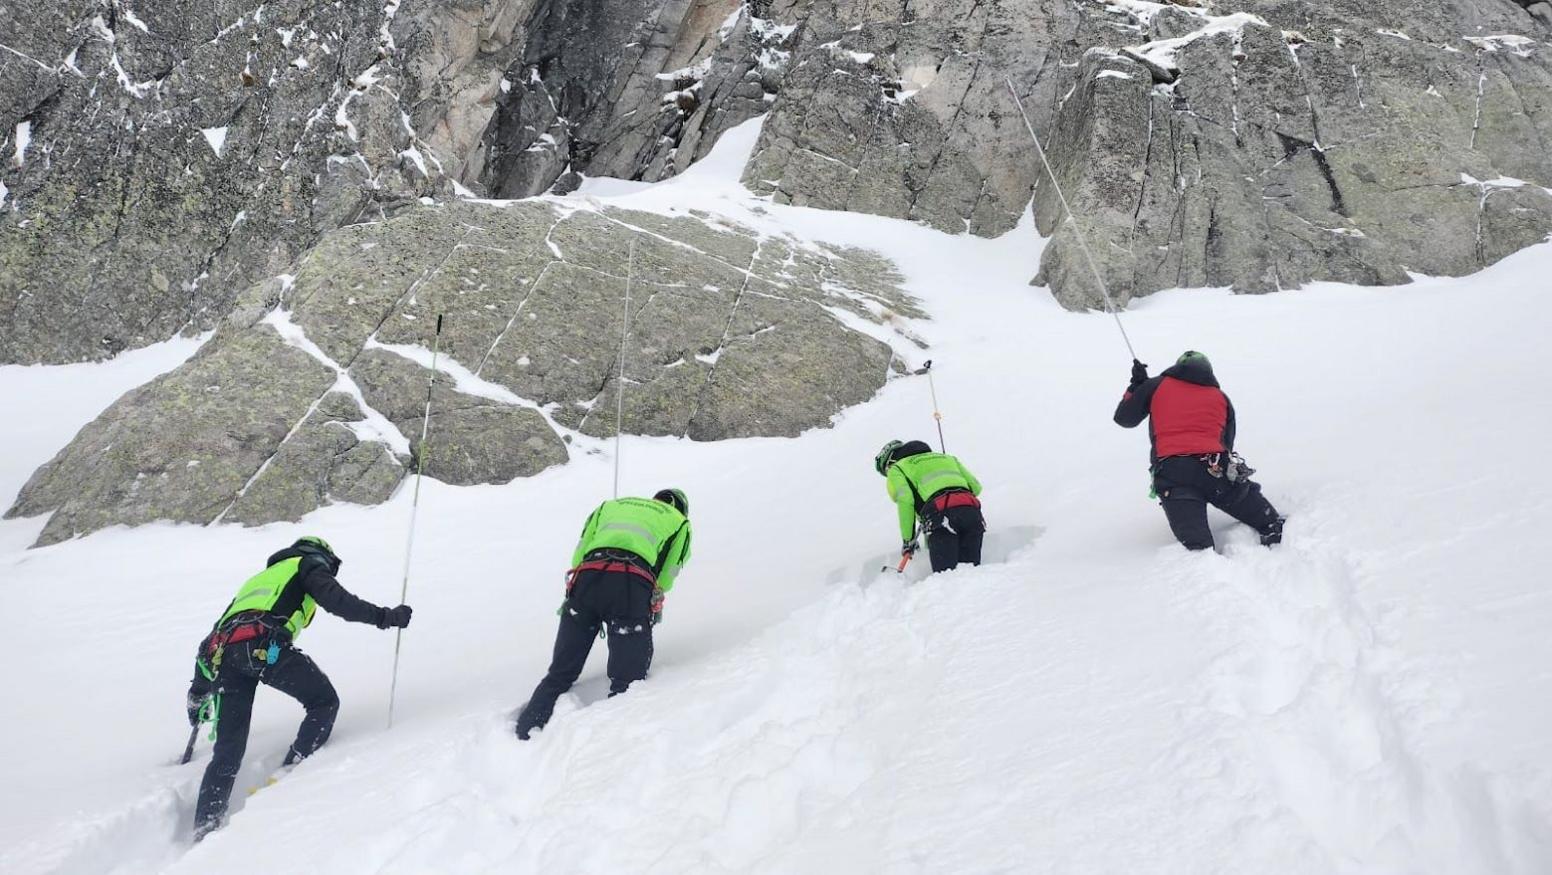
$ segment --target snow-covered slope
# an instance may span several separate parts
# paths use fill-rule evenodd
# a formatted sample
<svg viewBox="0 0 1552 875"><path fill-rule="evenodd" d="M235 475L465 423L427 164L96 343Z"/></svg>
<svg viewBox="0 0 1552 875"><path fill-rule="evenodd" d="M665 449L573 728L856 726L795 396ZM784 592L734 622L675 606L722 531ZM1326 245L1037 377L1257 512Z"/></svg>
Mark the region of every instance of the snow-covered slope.
<svg viewBox="0 0 1552 875"><path fill-rule="evenodd" d="M1529 249L1474 277L1377 290L1321 286L1259 298L1198 290L1154 295L1122 316L1142 356L1159 368L1188 346L1209 352L1240 416L1240 443L1274 502L1292 517L1285 546L1265 552L1244 529L1222 528L1223 555L1185 555L1147 495L1146 435L1110 424L1129 363L1109 316L1067 314L1027 281L1039 257L1027 226L997 240L951 237L900 221L770 206L733 184L756 130L746 125L682 178L649 187L593 180L581 194L657 211L704 209L773 231L876 248L895 260L934 318L913 325L934 365L948 446L980 476L1001 562L928 579L861 573L897 544L892 512L870 459L884 439L933 434L927 383L899 378L871 402L796 440L625 440L622 488L634 494L679 484L691 495L697 553L669 602L651 678L620 699L602 700L601 659L534 742L516 742L509 721L547 663L562 574L581 519L611 488L612 445L583 440L572 464L504 487L450 488L428 481L423 489L396 727L384 731L392 635L323 618L299 642L333 678L344 704L333 742L278 784L248 799L241 791L278 763L301 712L286 698L262 692L231 826L189 849L191 806L208 746L192 766L171 766L187 733L180 705L193 648L214 615L269 551L308 531L326 535L346 559L342 580L365 598L392 604L398 593L409 495L377 508L328 507L296 526L117 529L27 552L40 520L0 522L0 568L8 601L0 696L9 705L0 746L0 871L197 872L256 858L299 872L1356 872L1539 873L1552 871L1552 598L1543 555L1552 518L1552 478L1540 455L1552 418L1542 390L1552 245ZM30 470L147 365L128 359L70 370L0 368L3 393L50 429L33 440L27 416L0 421L9 472ZM148 353L164 369L188 347Z"/></svg>

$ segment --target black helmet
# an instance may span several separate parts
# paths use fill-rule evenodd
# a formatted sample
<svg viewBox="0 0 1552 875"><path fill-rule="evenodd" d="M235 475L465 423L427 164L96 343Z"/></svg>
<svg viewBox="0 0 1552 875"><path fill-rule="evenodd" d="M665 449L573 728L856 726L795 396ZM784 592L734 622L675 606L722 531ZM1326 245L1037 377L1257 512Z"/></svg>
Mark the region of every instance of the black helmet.
<svg viewBox="0 0 1552 875"><path fill-rule="evenodd" d="M668 504L687 517L689 508L687 497L682 490L675 488L667 488L659 491L654 495L654 499Z"/></svg>
<svg viewBox="0 0 1552 875"><path fill-rule="evenodd" d="M334 552L328 542L321 537L308 535L300 538L293 544L293 549L322 556L330 565L336 573L342 564L342 560Z"/></svg>
<svg viewBox="0 0 1552 875"><path fill-rule="evenodd" d="M1175 364L1179 365L1198 364L1209 371L1212 370L1211 362L1205 354L1194 350L1187 350L1180 355Z"/></svg>
<svg viewBox="0 0 1552 875"><path fill-rule="evenodd" d="M884 475L888 467L894 460L894 454L904 444L898 440L889 440L875 456L875 469L880 475Z"/></svg>

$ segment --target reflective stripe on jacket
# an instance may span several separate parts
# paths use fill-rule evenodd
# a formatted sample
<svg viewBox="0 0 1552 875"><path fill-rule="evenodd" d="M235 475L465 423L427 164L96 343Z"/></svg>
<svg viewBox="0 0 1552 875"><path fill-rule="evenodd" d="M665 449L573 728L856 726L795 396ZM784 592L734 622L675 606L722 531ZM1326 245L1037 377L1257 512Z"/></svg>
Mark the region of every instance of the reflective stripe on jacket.
<svg viewBox="0 0 1552 875"><path fill-rule="evenodd" d="M902 542L915 538L917 518L921 511L921 505L933 496L947 489L964 489L978 496L982 488L980 483L956 457L947 454L927 452L900 458L888 467L886 484L889 496L897 505Z"/></svg>
<svg viewBox="0 0 1552 875"><path fill-rule="evenodd" d="M599 549L624 550L640 557L651 566L656 575L658 588L666 592L672 588L676 574L688 561L690 554L691 529L688 519L670 504L654 499L629 497L607 501L600 505L587 520L571 562L573 568L579 566L587 555Z"/></svg>
<svg viewBox="0 0 1552 875"><path fill-rule="evenodd" d="M237 614L248 611L258 611L287 617L285 625L294 640L312 620L317 608L315 600L299 588L303 557L293 557L277 562L251 578L243 585L217 625L221 625ZM295 605L288 616L282 612Z"/></svg>

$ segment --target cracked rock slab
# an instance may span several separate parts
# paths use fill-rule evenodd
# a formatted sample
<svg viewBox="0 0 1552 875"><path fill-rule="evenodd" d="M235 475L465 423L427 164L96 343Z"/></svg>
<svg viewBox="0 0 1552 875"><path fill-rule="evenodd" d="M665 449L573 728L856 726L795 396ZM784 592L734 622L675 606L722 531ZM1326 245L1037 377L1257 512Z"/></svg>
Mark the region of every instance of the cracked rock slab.
<svg viewBox="0 0 1552 875"><path fill-rule="evenodd" d="M351 425L366 419L357 402L348 394L332 391L325 395L232 504L222 519L253 525L276 521L294 521L317 508L333 503L378 504L388 499L406 474L405 465L383 441L362 439Z"/></svg>
<svg viewBox="0 0 1552 875"><path fill-rule="evenodd" d="M206 524L222 513L333 383L336 375L309 355L284 343L273 329L262 323L251 328L221 332L184 365L121 397L27 482L7 517L30 516L53 511L37 543L50 544L115 524L137 525L157 520Z"/></svg>
<svg viewBox="0 0 1552 875"><path fill-rule="evenodd" d="M379 349L368 349L357 358L350 372L370 404L410 438L412 458L406 464L412 471L420 464L425 475L454 485L499 484L532 475L568 460L565 445L536 410L456 391L447 376L438 376L432 390L429 435L425 446L419 440L425 423L426 387L433 372L399 355Z"/></svg>
<svg viewBox="0 0 1552 875"><path fill-rule="evenodd" d="M567 461L567 448L550 421L591 436L613 435L620 332L628 282L631 288L623 428L630 433L712 439L783 435L829 425L840 410L871 398L895 369L894 343L913 343L901 320L922 315L890 262L871 252L764 235L713 216L671 216L542 200L498 204L468 202L416 207L388 220L336 229L282 276L256 284L241 295L215 337L189 362L123 397L33 476L9 514L52 514L39 543L49 543L118 523L293 520L331 502L383 502L423 458L425 475L454 484L506 483ZM462 390L445 371L433 381L430 439L420 446L437 315L443 316L439 366L475 379Z"/></svg>

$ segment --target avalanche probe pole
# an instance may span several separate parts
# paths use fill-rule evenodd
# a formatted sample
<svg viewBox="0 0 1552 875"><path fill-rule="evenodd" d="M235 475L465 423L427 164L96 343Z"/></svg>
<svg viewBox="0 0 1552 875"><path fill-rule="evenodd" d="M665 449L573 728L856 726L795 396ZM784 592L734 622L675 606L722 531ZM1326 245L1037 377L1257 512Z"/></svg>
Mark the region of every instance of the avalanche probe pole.
<svg viewBox="0 0 1552 875"><path fill-rule="evenodd" d="M407 540L400 604L405 603L410 575L412 551L420 488L427 449L433 389L437 373L437 364L443 319L443 314L437 316L432 361L424 413L422 433L417 454L415 481L409 530ZM388 728L392 728L403 627L398 627L396 631L394 656L387 724Z"/></svg>
<svg viewBox="0 0 1552 875"><path fill-rule="evenodd" d="M940 439L940 452L946 453L946 449L941 422L942 418L935 390L935 386L931 370L932 360L928 359L921 370L928 378L933 405L933 416L936 423Z"/></svg>
<svg viewBox="0 0 1552 875"><path fill-rule="evenodd" d="M1068 220L1072 222L1076 238L1102 294L1108 310L1112 316L1134 361L1138 359L1120 319L1116 308L1083 233L1055 175L1044 150L1011 79L1006 78L1007 87L1014 99L1028 132L1034 143L1041 162L1052 184Z"/></svg>
<svg viewBox="0 0 1552 875"><path fill-rule="evenodd" d="M630 312L630 297L633 278L636 241L633 235L629 245L627 279L622 314L622 328L617 375L617 399L613 497L619 498L619 485L623 403L625 386L626 350Z"/></svg>

